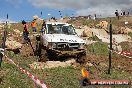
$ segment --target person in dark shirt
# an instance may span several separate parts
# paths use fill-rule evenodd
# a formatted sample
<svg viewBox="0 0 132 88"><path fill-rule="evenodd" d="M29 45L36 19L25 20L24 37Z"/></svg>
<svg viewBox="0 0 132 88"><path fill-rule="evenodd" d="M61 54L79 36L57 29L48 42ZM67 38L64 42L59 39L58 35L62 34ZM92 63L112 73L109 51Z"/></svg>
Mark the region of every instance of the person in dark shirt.
<svg viewBox="0 0 132 88"><path fill-rule="evenodd" d="M119 21L119 14L117 9L115 13L115 14Z"/></svg>
<svg viewBox="0 0 132 88"><path fill-rule="evenodd" d="M22 21L23 27L23 33L24 43L28 43L29 42L29 38L28 35L29 37L28 26L24 20Z"/></svg>
<svg viewBox="0 0 132 88"><path fill-rule="evenodd" d="M127 16L129 16L129 10L127 13Z"/></svg>
<svg viewBox="0 0 132 88"><path fill-rule="evenodd" d="M46 26L45 20L43 20L42 26L40 32L43 32L41 33L45 32Z"/></svg>
<svg viewBox="0 0 132 88"><path fill-rule="evenodd" d="M123 16L127 15L126 14L124 10L123 12Z"/></svg>

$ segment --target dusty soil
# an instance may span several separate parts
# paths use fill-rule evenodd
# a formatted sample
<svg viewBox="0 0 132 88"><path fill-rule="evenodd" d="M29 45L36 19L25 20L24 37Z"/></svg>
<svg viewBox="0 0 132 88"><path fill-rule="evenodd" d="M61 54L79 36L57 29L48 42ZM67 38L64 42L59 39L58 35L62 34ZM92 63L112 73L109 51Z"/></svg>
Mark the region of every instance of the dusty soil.
<svg viewBox="0 0 132 88"><path fill-rule="evenodd" d="M132 52L132 42L121 42L123 43L118 44L122 46L123 51L125 51Z"/></svg>
<svg viewBox="0 0 132 88"><path fill-rule="evenodd" d="M85 64L81 64L82 66L89 67L93 67L99 71L99 73L102 69L106 70L107 67L108 69L108 57L102 56L91 55L87 55L87 57L84 61L86 62L82 62ZM127 58L123 57L119 58L112 58L112 65L113 63L112 68L119 70L123 70L127 72L132 73L132 69L129 67L132 67L132 59ZM27 44L23 44L22 49L21 47L20 52L22 55L27 57L28 56L33 56L34 54L32 49L29 43L27 46ZM35 37L34 35L33 38L31 40L34 50L36 45ZM17 38L15 34L14 37L18 42L22 43L22 37L19 37L19 39L17 39L18 37Z"/></svg>
<svg viewBox="0 0 132 88"><path fill-rule="evenodd" d="M35 62L31 64L29 64L31 69L41 69L50 68L61 67L59 66L63 67L74 66L76 66L76 62L75 59L70 59L72 60L62 61L64 62L58 61L54 61L40 62Z"/></svg>
<svg viewBox="0 0 132 88"><path fill-rule="evenodd" d="M74 62L74 65L73 65L70 63L62 62L58 62L59 63L61 64L59 66L63 65L61 66L64 67L64 65L69 66L74 66L75 68L78 67L84 67L88 68L92 75L92 72L94 75L90 77L92 77L97 79L101 76L98 76L105 72L106 74L108 67L108 57L104 56L90 55L86 55L88 56L84 59L86 60L82 60L85 62L80 63ZM122 71L127 72L131 74L132 74L132 59L127 58L123 57L119 57L115 58L112 58L112 69L121 71L122 73ZM24 56L24 57L33 56L34 54L32 49L29 43L27 46L27 44L23 44L22 48L20 50L20 54ZM22 36L16 36L14 33L13 37L16 38L14 39L21 43L23 42ZM50 64L51 65L47 66L47 68L56 67L55 63L56 65L57 61L53 61L49 62L46 62ZM35 37L34 35L31 39L32 44L34 49L35 49L36 44ZM40 63L42 62L38 62L42 65L46 64L44 62ZM96 69L96 72L95 70L93 71L91 70L94 69Z"/></svg>
<svg viewBox="0 0 132 88"><path fill-rule="evenodd" d="M104 74L108 73L108 65L109 67L108 62L108 57L104 56L89 55L88 55L85 61L86 61L85 64L81 65L79 65L81 68L84 67L88 69L89 70L91 79L101 79L101 75ZM122 72L126 72L130 74L132 74L132 67L131 69L132 65L132 59L122 57L118 57L116 58L112 58L112 66L111 71L118 71L122 73Z"/></svg>

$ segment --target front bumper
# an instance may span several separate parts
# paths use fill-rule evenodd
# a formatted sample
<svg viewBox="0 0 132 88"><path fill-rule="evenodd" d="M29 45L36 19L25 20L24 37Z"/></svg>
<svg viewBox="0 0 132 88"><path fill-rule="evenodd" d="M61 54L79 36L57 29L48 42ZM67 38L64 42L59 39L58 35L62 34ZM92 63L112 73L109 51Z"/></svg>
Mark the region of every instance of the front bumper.
<svg viewBox="0 0 132 88"><path fill-rule="evenodd" d="M79 50L67 51L62 51L53 49L52 52L56 54L58 56L75 56L86 53L86 50L84 49Z"/></svg>

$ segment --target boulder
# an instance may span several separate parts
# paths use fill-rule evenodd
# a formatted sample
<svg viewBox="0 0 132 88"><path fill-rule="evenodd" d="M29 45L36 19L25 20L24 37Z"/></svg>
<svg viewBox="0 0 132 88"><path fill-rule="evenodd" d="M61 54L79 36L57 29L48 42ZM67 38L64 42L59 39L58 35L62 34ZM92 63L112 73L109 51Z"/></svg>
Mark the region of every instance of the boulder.
<svg viewBox="0 0 132 88"><path fill-rule="evenodd" d="M122 47L120 45L116 46L117 45L112 45L113 50L118 51L122 51ZM109 48L110 48L109 44L108 47Z"/></svg>
<svg viewBox="0 0 132 88"><path fill-rule="evenodd" d="M117 29L119 31L116 33L121 34L129 34L127 33L132 32L132 29L131 29L127 27L121 27Z"/></svg>
<svg viewBox="0 0 132 88"><path fill-rule="evenodd" d="M127 35L129 32L132 32L132 29L131 29L127 27L126 27L124 31Z"/></svg>
<svg viewBox="0 0 132 88"><path fill-rule="evenodd" d="M108 25L108 22L106 21L101 21L100 23L95 26L102 29L107 29Z"/></svg>
<svg viewBox="0 0 132 88"><path fill-rule="evenodd" d="M16 41L12 38L6 40L6 44L7 48L11 49L15 49L23 47L22 46L22 44Z"/></svg>
<svg viewBox="0 0 132 88"><path fill-rule="evenodd" d="M90 30L93 30L89 27L85 26L83 29L85 30L83 31L81 36L84 37L92 37L93 35L92 36L92 31Z"/></svg>
<svg viewBox="0 0 132 88"><path fill-rule="evenodd" d="M40 62L35 62L31 64L29 64L30 68L33 69L41 69L50 68L63 67L74 66L74 63L76 63L75 59L72 59L64 62L58 61L47 61L46 63Z"/></svg>

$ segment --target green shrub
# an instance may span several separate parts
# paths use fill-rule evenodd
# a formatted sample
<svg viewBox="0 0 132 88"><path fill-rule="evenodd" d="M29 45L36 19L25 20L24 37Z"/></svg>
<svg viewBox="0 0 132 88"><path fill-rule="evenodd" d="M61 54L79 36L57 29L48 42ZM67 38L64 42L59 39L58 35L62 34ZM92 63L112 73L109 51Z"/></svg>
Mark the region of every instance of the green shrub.
<svg viewBox="0 0 132 88"><path fill-rule="evenodd" d="M122 42L118 44L121 45L123 51L125 51L132 52L132 43L130 42Z"/></svg>
<svg viewBox="0 0 132 88"><path fill-rule="evenodd" d="M89 53L93 53L97 55L108 55L108 44L101 42L96 42L96 43L88 45L88 47L87 48Z"/></svg>
<svg viewBox="0 0 132 88"><path fill-rule="evenodd" d="M95 36L88 38L88 40L99 41L101 41L96 35Z"/></svg>
<svg viewBox="0 0 132 88"><path fill-rule="evenodd" d="M132 39L132 32L129 32L128 34Z"/></svg>

